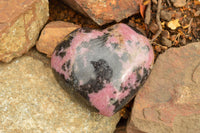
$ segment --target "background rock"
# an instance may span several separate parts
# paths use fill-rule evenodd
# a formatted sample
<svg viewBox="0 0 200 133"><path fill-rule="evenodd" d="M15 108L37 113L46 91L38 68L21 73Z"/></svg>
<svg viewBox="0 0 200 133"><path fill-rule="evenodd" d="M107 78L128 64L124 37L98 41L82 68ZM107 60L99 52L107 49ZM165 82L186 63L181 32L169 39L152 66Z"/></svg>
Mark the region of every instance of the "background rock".
<svg viewBox="0 0 200 133"><path fill-rule="evenodd" d="M171 0L171 1L175 7L182 7L186 5L186 0Z"/></svg>
<svg viewBox="0 0 200 133"><path fill-rule="evenodd" d="M172 46L172 41L166 38L167 37L162 37L161 40L161 44L165 46L170 47Z"/></svg>
<svg viewBox="0 0 200 133"><path fill-rule="evenodd" d="M170 21L172 17L171 12L165 11L166 10L161 10L161 17L160 15L161 19L168 21Z"/></svg>
<svg viewBox="0 0 200 133"><path fill-rule="evenodd" d="M22 57L14 60L11 63L7 64L0 63L0 122L1 120L0 129L1 132L67 132L77 133L81 132L96 133L113 133L116 125L120 118L118 113L112 117L104 117L96 113L91 111L83 105L78 104L71 98L70 94L63 90L60 86L55 79L51 69L50 68L50 60L42 56L35 51L29 52L28 55Z"/></svg>
<svg viewBox="0 0 200 133"><path fill-rule="evenodd" d="M48 57L52 57L51 56L56 46L62 41L63 41L64 37L76 29L80 27L81 26L76 25L72 23L61 21L54 21L49 23L48 23L42 31L39 39L36 45L37 50L43 53L47 54Z"/></svg>
<svg viewBox="0 0 200 133"><path fill-rule="evenodd" d="M16 57L20 56L24 53L25 53L34 45L40 31L43 26L46 22L48 18L49 15L48 0L17 0L1 1L0 12L0 42L0 61L7 62L11 61L14 57Z"/></svg>
<svg viewBox="0 0 200 133"><path fill-rule="evenodd" d="M89 0L91 1L85 0L62 0L66 3L73 9L78 11L86 16L88 16L99 25L101 25L112 22L114 20L118 22L125 18L127 18L130 16L139 12L139 5L141 2L141 0Z"/></svg>
<svg viewBox="0 0 200 133"><path fill-rule="evenodd" d="M159 56L150 75L148 79L144 85L138 93L135 100L131 118L130 122L128 126L135 126L139 129L145 132L152 133L185 133L200 132L200 89L199 91L200 85L200 42L194 43L178 48L172 48L168 50L163 54Z"/></svg>

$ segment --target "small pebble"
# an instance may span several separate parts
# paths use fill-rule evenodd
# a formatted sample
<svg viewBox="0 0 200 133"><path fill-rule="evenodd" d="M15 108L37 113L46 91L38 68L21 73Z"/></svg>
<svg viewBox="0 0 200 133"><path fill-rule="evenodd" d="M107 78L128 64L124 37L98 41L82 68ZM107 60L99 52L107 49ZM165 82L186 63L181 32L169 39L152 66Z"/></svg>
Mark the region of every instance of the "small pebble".
<svg viewBox="0 0 200 133"><path fill-rule="evenodd" d="M161 32L162 37L164 37L168 39L170 38L170 34L168 30L165 30Z"/></svg>
<svg viewBox="0 0 200 133"><path fill-rule="evenodd" d="M149 29L153 34L157 34L155 33L157 32L159 28L157 24L154 22L152 22L149 26Z"/></svg>
<svg viewBox="0 0 200 133"><path fill-rule="evenodd" d="M155 48L156 52L160 53L162 50L160 45L156 45Z"/></svg>
<svg viewBox="0 0 200 133"><path fill-rule="evenodd" d="M171 35L170 39L171 41L175 41L177 35Z"/></svg>
<svg viewBox="0 0 200 133"><path fill-rule="evenodd" d="M170 47L172 46L172 41L164 37L162 37L161 42L161 44L165 46Z"/></svg>
<svg viewBox="0 0 200 133"><path fill-rule="evenodd" d="M163 50L167 50L169 48L166 46L161 46L162 51Z"/></svg>
<svg viewBox="0 0 200 133"><path fill-rule="evenodd" d="M176 12L175 15L175 19L178 19L182 17L182 13L180 12Z"/></svg>
<svg viewBox="0 0 200 133"><path fill-rule="evenodd" d="M186 45L187 41L186 43L186 38L183 38L181 41L183 45Z"/></svg>
<svg viewBox="0 0 200 133"><path fill-rule="evenodd" d="M161 13L161 19L168 21L170 21L172 17L171 12L166 11L162 10Z"/></svg>

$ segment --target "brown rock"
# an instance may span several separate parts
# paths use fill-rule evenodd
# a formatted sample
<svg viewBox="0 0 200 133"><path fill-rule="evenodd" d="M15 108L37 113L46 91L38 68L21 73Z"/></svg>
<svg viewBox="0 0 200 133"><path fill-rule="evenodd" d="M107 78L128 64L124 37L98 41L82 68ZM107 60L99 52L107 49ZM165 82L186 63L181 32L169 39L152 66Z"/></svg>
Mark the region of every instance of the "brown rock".
<svg viewBox="0 0 200 133"><path fill-rule="evenodd" d="M162 10L161 13L161 19L168 21L170 21L172 17L171 12L169 12Z"/></svg>
<svg viewBox="0 0 200 133"><path fill-rule="evenodd" d="M80 12L86 16L88 16L95 22L99 25L101 25L112 22L114 20L118 22L125 18L127 18L130 16L139 12L139 4L143 1L139 0L88 0L63 0L63 1L74 9Z"/></svg>
<svg viewBox="0 0 200 133"><path fill-rule="evenodd" d="M186 0L171 0L171 1L175 7L182 7L186 5Z"/></svg>
<svg viewBox="0 0 200 133"><path fill-rule="evenodd" d="M166 46L161 46L161 49L165 51L166 50L169 48Z"/></svg>
<svg viewBox="0 0 200 133"><path fill-rule="evenodd" d="M76 25L72 23L61 21L56 21L48 23L42 31L40 36L39 40L36 45L37 50L43 53L47 54L48 57L52 57L51 56L56 46L62 41L63 41L64 37L76 29L80 27L81 26Z"/></svg>
<svg viewBox="0 0 200 133"><path fill-rule="evenodd" d="M182 13L180 12L175 12L174 16L175 14L175 19L178 19L182 17Z"/></svg>
<svg viewBox="0 0 200 133"><path fill-rule="evenodd" d="M170 34L168 30L163 30L161 33L162 37L164 37L168 39L170 38Z"/></svg>
<svg viewBox="0 0 200 133"><path fill-rule="evenodd" d="M182 44L185 45L186 45L187 41L186 38L183 38L181 41Z"/></svg>
<svg viewBox="0 0 200 133"><path fill-rule="evenodd" d="M165 46L170 47L172 46L172 41L164 37L162 37L161 40L161 44Z"/></svg>
<svg viewBox="0 0 200 133"><path fill-rule="evenodd" d="M155 48L156 52L158 52L158 53L162 51L161 46L162 45L156 45Z"/></svg>
<svg viewBox="0 0 200 133"><path fill-rule="evenodd" d="M150 76L136 96L133 109L132 110L131 123L130 121L129 126L133 125L145 132L152 133L191 133L200 131L200 88L200 57L199 59L200 51L200 42L189 44L183 47L177 48L172 48L168 50L163 54L159 56L155 64Z"/></svg>
<svg viewBox="0 0 200 133"><path fill-rule="evenodd" d="M0 61L7 62L11 61L14 57L18 57L25 53L33 46L34 46L37 39L39 33L41 29L46 22L48 18L49 15L48 10L48 0L8 0L10 1L5 0L1 0L0 3L0 43Z"/></svg>
<svg viewBox="0 0 200 133"><path fill-rule="evenodd" d="M175 41L177 37L177 35L171 35L170 39L171 41Z"/></svg>
<svg viewBox="0 0 200 133"><path fill-rule="evenodd" d="M25 132L30 133L40 132L59 133L112 133L115 129L116 125L120 118L119 113L111 117L105 117L89 110L85 105L81 105L71 97L70 93L68 93L59 85L54 76L50 67L50 60L40 54L34 49L33 53L28 52L28 56L26 55L20 58L15 59L11 63L7 64L0 63L0 122L0 132L11 133L17 132L21 133Z"/></svg>
<svg viewBox="0 0 200 133"><path fill-rule="evenodd" d="M149 26L149 29L153 34L157 34L155 33L157 32L159 28L157 24L154 22L152 22Z"/></svg>

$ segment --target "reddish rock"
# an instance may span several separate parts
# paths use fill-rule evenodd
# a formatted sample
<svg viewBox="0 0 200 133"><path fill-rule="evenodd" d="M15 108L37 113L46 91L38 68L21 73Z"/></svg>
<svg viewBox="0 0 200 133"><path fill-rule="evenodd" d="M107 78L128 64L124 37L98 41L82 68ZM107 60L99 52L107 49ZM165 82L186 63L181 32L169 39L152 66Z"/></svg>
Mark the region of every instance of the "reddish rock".
<svg viewBox="0 0 200 133"><path fill-rule="evenodd" d="M140 4L142 0L89 0L91 1L85 0L63 0L63 1L74 9L80 12L86 16L88 16L99 25L101 25L112 22L114 20L118 22L125 18L129 17L130 16L139 12L139 4Z"/></svg>
<svg viewBox="0 0 200 133"><path fill-rule="evenodd" d="M191 133L200 131L200 86L200 43L195 43L189 44L183 47L177 48L172 48L168 50L163 54L159 56L150 75L148 79L144 85L138 93L135 99L134 106L132 110L131 120L128 126L135 126L139 129L145 132L152 133L171 133L169 132L178 133Z"/></svg>
<svg viewBox="0 0 200 133"><path fill-rule="evenodd" d="M78 28L80 28L80 26L76 25L75 24L61 21L53 21L55 22L51 22L45 26L45 27L42 31L39 40L36 45L37 50L43 53L47 54L48 57L52 57L51 56L55 48L58 44L64 40L64 37L73 31Z"/></svg>
<svg viewBox="0 0 200 133"><path fill-rule="evenodd" d="M49 0L0 0L0 53L0 61L7 62L11 61L14 57L16 57L20 56L25 53L33 46L34 46L37 39L40 31L41 29L48 19L49 14L48 1Z"/></svg>

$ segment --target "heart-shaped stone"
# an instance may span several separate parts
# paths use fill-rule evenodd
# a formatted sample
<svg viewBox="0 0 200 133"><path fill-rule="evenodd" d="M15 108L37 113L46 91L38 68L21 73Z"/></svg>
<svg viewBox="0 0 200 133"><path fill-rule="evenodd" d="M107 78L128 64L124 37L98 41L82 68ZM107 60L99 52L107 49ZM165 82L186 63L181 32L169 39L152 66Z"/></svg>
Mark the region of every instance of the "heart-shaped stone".
<svg viewBox="0 0 200 133"><path fill-rule="evenodd" d="M57 46L52 56L51 63L52 68L58 73L63 76L66 82L72 85L76 92L83 96L94 107L98 110L100 114L107 116L111 116L118 111L134 97L137 91L144 82L149 74L153 63L154 57L153 50L147 38L140 34L139 34L127 25L120 23L103 30L102 31L83 28L78 29L67 35L64 41Z"/></svg>

